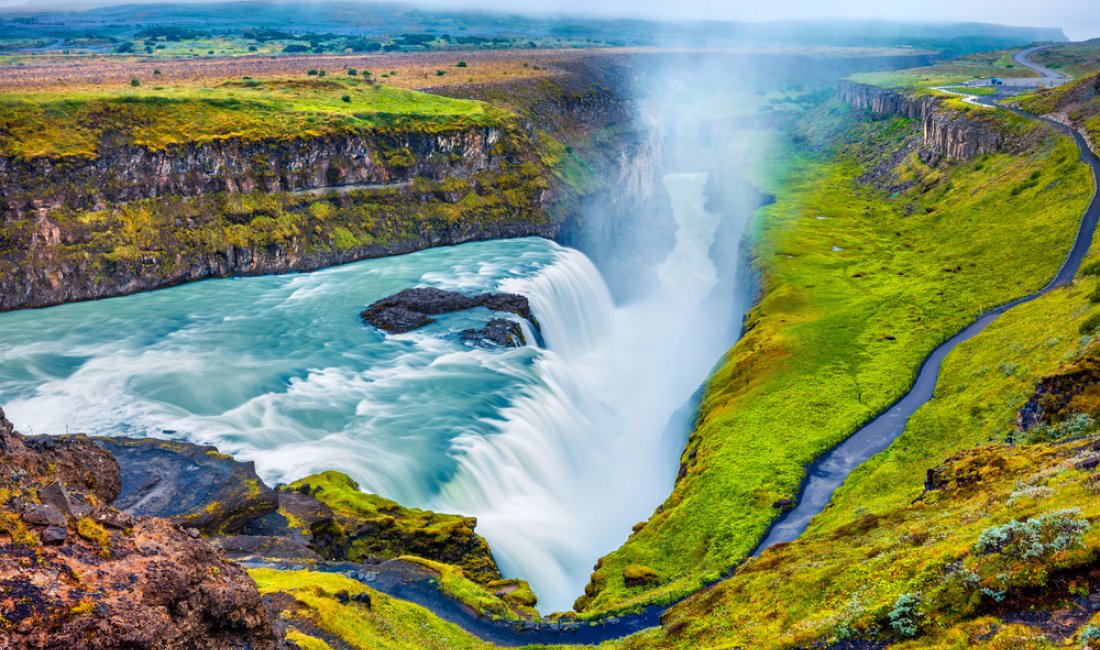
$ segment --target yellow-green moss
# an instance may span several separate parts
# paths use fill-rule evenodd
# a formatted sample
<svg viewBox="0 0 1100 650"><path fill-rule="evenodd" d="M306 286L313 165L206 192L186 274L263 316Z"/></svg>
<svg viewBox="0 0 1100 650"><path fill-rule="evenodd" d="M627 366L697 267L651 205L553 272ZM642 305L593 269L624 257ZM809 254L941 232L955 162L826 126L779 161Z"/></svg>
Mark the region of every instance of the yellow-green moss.
<svg viewBox="0 0 1100 650"><path fill-rule="evenodd" d="M295 629L288 631L285 638L289 641L296 643L302 650L332 650L331 646L324 641L315 637L303 633Z"/></svg>
<svg viewBox="0 0 1100 650"><path fill-rule="evenodd" d="M472 579L483 582L499 578L489 547L473 530L475 520L471 518L404 507L388 499L360 491L354 480L339 472L329 471L307 477L291 484L290 489L301 489L308 484L312 496L330 507L336 515L343 530L351 536L347 559L355 561L369 557L395 558L402 555L412 555L459 566Z"/></svg>
<svg viewBox="0 0 1100 650"><path fill-rule="evenodd" d="M158 88L27 91L5 94L0 102L0 153L26 159L37 157L94 156L105 133L121 134L138 146L155 150L178 144L231 138L253 140L327 136L339 133L372 130L411 130L428 131L499 124L506 116L480 102L443 97L409 90L374 85L354 79L268 79L245 82L227 81L208 88L196 83ZM349 95L353 101L343 102L342 96Z"/></svg>
<svg viewBox="0 0 1100 650"><path fill-rule="evenodd" d="M76 533L82 538L99 546L100 554L107 556L110 552L110 534L102 525L87 517L83 517L76 522L75 527Z"/></svg>
<svg viewBox="0 0 1100 650"><path fill-rule="evenodd" d="M468 578L460 567L413 556L401 556L399 559L423 566L433 571L438 577L441 591L448 596L465 604L481 615L497 619L514 620L525 618L537 618L538 614L533 608L538 600L525 581L495 581L483 586ZM503 596L496 596L494 590L506 587L515 587L511 592Z"/></svg>
<svg viewBox="0 0 1100 650"><path fill-rule="evenodd" d="M429 611L417 605L391 598L343 575L308 571L284 571L257 569L250 571L262 594L282 592L290 595L305 608L304 615L315 625L354 648L369 648L373 650L414 650L487 649L492 647L450 623L444 622ZM363 593L370 595L372 605L368 608L353 601L343 602L337 597L341 593L352 595ZM293 630L294 620L292 616L285 621Z"/></svg>
<svg viewBox="0 0 1100 650"><path fill-rule="evenodd" d="M775 503L794 496L808 464L906 392L925 356L983 310L1039 289L1055 274L1074 238L1076 226L1092 192L1092 179L1070 139L1051 130L1031 134L1034 145L1019 154L997 154L931 167L912 154L887 171L901 187L891 193L862 181L866 161L878 163L903 147L915 126L902 118L847 126L839 134L846 145L827 158L788 150L792 163L771 190L777 199L756 222L758 256L765 280L764 296L747 317L747 332L709 380L696 426L683 459L685 473L660 510L619 549L602 559L578 605L587 613L620 610L689 593L746 558L780 508ZM653 589L627 588L622 572L633 563L653 568L665 581ZM1014 117L1006 127L1020 128Z"/></svg>

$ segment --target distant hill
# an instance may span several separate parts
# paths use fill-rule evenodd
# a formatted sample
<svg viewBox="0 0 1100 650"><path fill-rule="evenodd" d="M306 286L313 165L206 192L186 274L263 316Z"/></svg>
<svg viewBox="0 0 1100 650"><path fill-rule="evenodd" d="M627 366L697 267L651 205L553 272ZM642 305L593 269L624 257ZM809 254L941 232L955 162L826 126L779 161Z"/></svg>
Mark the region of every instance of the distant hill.
<svg viewBox="0 0 1100 650"><path fill-rule="evenodd" d="M672 45L715 47L736 43L742 45L790 44L834 46L901 46L938 50L950 55L1017 46L1039 41L1062 42L1068 40L1060 28L1017 27L979 23L899 23L884 21L846 21L753 23L716 21L673 23L628 19L554 18L476 11L452 11L389 3L370 4L341 2L282 3L247 0L239 2L117 5L74 11L72 3L56 3L57 9L43 11L48 2L0 11L4 26L0 30L8 39L85 37L92 36L128 38L144 27L169 25L219 33L236 33L245 29L268 28L291 32L373 36L396 34L436 34L554 39L574 46L587 44L621 46Z"/></svg>

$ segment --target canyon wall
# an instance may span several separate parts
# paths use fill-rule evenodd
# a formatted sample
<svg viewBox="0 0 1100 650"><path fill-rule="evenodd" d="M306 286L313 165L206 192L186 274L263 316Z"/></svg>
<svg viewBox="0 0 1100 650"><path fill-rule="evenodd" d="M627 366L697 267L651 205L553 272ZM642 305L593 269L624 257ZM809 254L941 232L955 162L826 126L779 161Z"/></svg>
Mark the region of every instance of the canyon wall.
<svg viewBox="0 0 1100 650"><path fill-rule="evenodd" d="M472 241L536 235L557 238L581 230L582 215L601 214L597 230L604 239L628 241L627 235L613 231L624 223L616 217L652 201L658 154L651 140L631 128L622 85L590 64L546 80L527 80L457 91L456 95L511 107L517 114L491 126L369 131L281 140L247 141L232 137L151 150L110 137L103 139L94 158L0 158L0 311L121 295L212 277L293 272Z"/></svg>
<svg viewBox="0 0 1100 650"><path fill-rule="evenodd" d="M117 203L168 196L195 196L213 192L294 191L346 185L399 183L419 176L439 180L452 176L467 177L478 171L496 168L509 152L500 147L502 128L476 127L430 132L368 132L282 140L247 141L234 137L190 143L154 150L106 138L99 146L97 157L36 158L26 161L0 155L0 193L3 197L4 222L26 216L47 214L57 209L100 210Z"/></svg>
<svg viewBox="0 0 1100 650"><path fill-rule="evenodd" d="M899 91L846 81L840 83L837 90L839 98L857 110L883 114L900 115L923 122L923 148L937 155L958 160L965 160L977 156L998 151L1005 145L1005 137L990 123L968 117L945 107L941 98L929 96L914 96Z"/></svg>

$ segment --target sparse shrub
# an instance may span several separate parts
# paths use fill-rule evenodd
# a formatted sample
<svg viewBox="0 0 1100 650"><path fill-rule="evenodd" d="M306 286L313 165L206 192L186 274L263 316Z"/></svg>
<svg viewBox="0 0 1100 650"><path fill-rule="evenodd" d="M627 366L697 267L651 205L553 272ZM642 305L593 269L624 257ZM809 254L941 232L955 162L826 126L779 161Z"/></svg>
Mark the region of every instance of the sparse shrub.
<svg viewBox="0 0 1100 650"><path fill-rule="evenodd" d="M461 68L465 68L468 67L466 62L464 61L458 61L455 67Z"/></svg>
<svg viewBox="0 0 1100 650"><path fill-rule="evenodd" d="M341 99L342 99L342 101L346 103L350 103L351 99L350 95L343 95Z"/></svg>
<svg viewBox="0 0 1100 650"><path fill-rule="evenodd" d="M322 69L317 71L317 75L320 77L322 77L326 76L326 71Z"/></svg>
<svg viewBox="0 0 1100 650"><path fill-rule="evenodd" d="M136 78L132 78L130 82L131 87L136 87L140 86L140 80Z"/></svg>
<svg viewBox="0 0 1100 650"><path fill-rule="evenodd" d="M1078 643L1082 650L1089 648L1100 648L1100 628L1094 623L1088 623L1078 634Z"/></svg>
<svg viewBox="0 0 1100 650"><path fill-rule="evenodd" d="M1099 312L1088 317L1081 325L1079 329L1079 332L1084 335L1091 335L1096 329L1100 328L1100 312Z"/></svg>
<svg viewBox="0 0 1100 650"><path fill-rule="evenodd" d="M154 69L153 72L154 76L159 76L161 75L161 71L158 69Z"/></svg>
<svg viewBox="0 0 1100 650"><path fill-rule="evenodd" d="M436 76L444 76L446 73L446 71L444 70L437 70L436 72Z"/></svg>
<svg viewBox="0 0 1100 650"><path fill-rule="evenodd" d="M347 70L347 75L352 76L356 76L358 75L358 71L356 69L352 68Z"/></svg>
<svg viewBox="0 0 1100 650"><path fill-rule="evenodd" d="M311 69L307 71L307 75L310 76L317 76L319 72L315 69Z"/></svg>
<svg viewBox="0 0 1100 650"><path fill-rule="evenodd" d="M248 47L248 51L251 52L255 52L258 50L257 46L253 45L251 45Z"/></svg>
<svg viewBox="0 0 1100 650"><path fill-rule="evenodd" d="M1070 549L1081 545L1084 536L1090 527L1090 522L1078 516L1081 510L1075 508L1048 512L1024 521L1014 520L1001 525L989 527L982 532L975 546L975 550L980 554L987 555L996 553L1013 559L1045 561L1057 552Z"/></svg>
<svg viewBox="0 0 1100 650"><path fill-rule="evenodd" d="M1023 434L1020 439L1023 444L1033 444L1083 436L1095 427L1095 420L1086 414L1076 413L1063 421L1052 425L1040 424L1033 427Z"/></svg>
<svg viewBox="0 0 1100 650"><path fill-rule="evenodd" d="M890 627L901 637L915 637L919 630L921 613L920 608L920 594L908 593L902 593L896 600L888 616Z"/></svg>

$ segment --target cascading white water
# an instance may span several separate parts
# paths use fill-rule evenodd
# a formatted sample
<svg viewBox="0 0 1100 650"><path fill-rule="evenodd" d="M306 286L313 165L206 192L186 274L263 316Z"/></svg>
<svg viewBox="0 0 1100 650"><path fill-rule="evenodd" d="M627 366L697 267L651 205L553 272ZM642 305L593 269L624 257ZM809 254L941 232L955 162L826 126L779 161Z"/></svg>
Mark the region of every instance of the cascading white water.
<svg viewBox="0 0 1100 650"><path fill-rule="evenodd" d="M729 343L723 336L735 314L720 315L706 300L718 279L709 254L719 216L704 209L705 174L676 174L665 178L679 227L675 246L658 270L659 284L637 303L615 308L599 273L587 258L577 251L562 250L556 263L533 278L510 279L501 288L527 295L542 326L548 349L535 364L541 381L501 412L498 434L462 436L454 445L460 467L435 504L478 516L480 531L490 540L504 572L530 579L545 611L565 610L581 592L596 559L622 542L634 523L647 517L670 490L679 459L662 440L672 415L686 402Z"/></svg>

